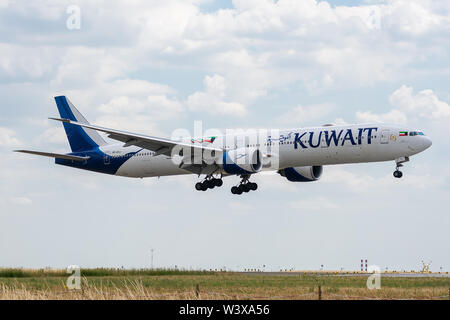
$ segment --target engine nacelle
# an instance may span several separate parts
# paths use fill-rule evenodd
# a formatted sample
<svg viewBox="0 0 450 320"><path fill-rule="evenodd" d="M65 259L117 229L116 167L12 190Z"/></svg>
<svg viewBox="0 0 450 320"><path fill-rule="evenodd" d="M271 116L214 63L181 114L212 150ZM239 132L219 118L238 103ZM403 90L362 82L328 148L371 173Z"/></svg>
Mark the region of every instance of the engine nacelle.
<svg viewBox="0 0 450 320"><path fill-rule="evenodd" d="M310 166L306 167L293 167L280 170L278 173L292 182L310 182L319 180L321 178L323 171L323 166Z"/></svg>
<svg viewBox="0 0 450 320"><path fill-rule="evenodd" d="M263 168L262 157L263 157L261 151L255 148L238 148L238 149L226 151L223 155L223 160L222 167L224 171L228 174L251 174L259 172Z"/></svg>

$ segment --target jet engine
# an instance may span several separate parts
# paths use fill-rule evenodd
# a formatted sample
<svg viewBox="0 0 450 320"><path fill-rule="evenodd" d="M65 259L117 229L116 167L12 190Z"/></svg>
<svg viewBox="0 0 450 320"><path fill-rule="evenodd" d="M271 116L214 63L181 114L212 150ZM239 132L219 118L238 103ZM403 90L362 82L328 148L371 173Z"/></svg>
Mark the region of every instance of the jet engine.
<svg viewBox="0 0 450 320"><path fill-rule="evenodd" d="M281 176L286 177L289 181L294 182L307 182L316 181L320 179L322 175L323 171L323 166L309 166L305 167L292 167L283 169L278 171Z"/></svg>
<svg viewBox="0 0 450 320"><path fill-rule="evenodd" d="M262 159L262 155L261 151L255 148L238 148L238 149L226 151L223 155L223 161L222 166L224 171L228 174L251 174L259 172L263 168Z"/></svg>

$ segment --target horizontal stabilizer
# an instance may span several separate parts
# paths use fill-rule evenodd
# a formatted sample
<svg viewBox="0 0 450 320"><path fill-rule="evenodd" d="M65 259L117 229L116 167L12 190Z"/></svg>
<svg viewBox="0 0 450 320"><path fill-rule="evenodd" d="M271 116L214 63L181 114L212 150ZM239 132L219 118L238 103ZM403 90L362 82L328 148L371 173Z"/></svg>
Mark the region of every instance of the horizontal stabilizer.
<svg viewBox="0 0 450 320"><path fill-rule="evenodd" d="M14 152L24 153L29 154L36 155L53 158L69 160L74 161L82 162L87 160L91 157L84 157L69 155L60 154L52 153L39 152L35 151L23 150L17 150Z"/></svg>

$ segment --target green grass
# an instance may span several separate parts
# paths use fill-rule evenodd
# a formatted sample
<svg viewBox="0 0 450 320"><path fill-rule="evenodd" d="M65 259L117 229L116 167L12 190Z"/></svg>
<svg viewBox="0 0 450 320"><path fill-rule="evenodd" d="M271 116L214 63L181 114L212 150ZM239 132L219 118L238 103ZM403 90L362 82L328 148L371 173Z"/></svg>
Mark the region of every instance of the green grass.
<svg viewBox="0 0 450 320"><path fill-rule="evenodd" d="M236 287L247 288L259 288L263 287L274 288L316 287L320 285L330 288L366 288L367 277L357 276L336 276L330 277L307 275L292 276L288 275L251 275L235 273L224 273L204 271L189 271L166 269L151 270L145 269L126 270L116 269L105 269L81 269L81 275L90 283L96 285L101 284L105 286L122 286L128 281L140 280L145 287L174 289L189 288L198 284L204 287L215 288L232 288ZM47 286L54 286L65 282L69 275L63 270L33 270L11 269L0 269L0 284L15 282L41 287L43 283ZM392 288L423 288L450 287L450 278L396 278L382 277L382 286Z"/></svg>
<svg viewBox="0 0 450 320"><path fill-rule="evenodd" d="M98 268L94 269L81 269L81 276L86 277L124 277L147 276L182 275L202 275L213 274L213 272L205 271L190 271L174 269L129 269L131 270L119 269ZM65 270L58 270L40 269L36 270L18 269L0 269L0 279L5 278L28 278L69 277Z"/></svg>

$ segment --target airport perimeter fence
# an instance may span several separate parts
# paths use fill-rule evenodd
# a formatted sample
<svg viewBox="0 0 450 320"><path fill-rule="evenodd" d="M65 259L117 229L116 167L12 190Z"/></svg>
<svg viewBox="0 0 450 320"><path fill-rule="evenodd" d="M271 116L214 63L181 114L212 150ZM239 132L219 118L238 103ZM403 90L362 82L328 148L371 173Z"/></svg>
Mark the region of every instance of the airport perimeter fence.
<svg viewBox="0 0 450 320"><path fill-rule="evenodd" d="M312 300L437 300L450 299L450 287L449 290L449 294L445 295L422 298L400 298L378 297L357 296L337 294L323 290L322 286L317 286L317 291L306 293L290 295L267 296L263 296L240 294L234 294L232 295L219 292L200 291L199 285L198 284L194 290L179 292L175 292L164 294L154 294L146 295L134 294L130 291L117 293L111 292L101 292L101 295L108 297L108 295L111 299L118 298L122 295L128 295L127 299L140 300L178 300L180 297L189 300L203 300L207 297L207 300L217 300L221 299L232 300L301 300L305 299ZM89 295L84 292L84 290L67 290L69 291L53 292L51 294L62 296L77 293L81 293L81 298L90 299Z"/></svg>

